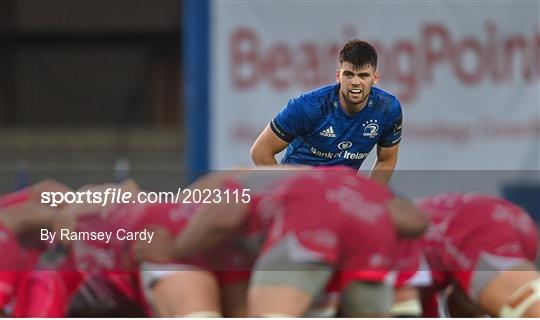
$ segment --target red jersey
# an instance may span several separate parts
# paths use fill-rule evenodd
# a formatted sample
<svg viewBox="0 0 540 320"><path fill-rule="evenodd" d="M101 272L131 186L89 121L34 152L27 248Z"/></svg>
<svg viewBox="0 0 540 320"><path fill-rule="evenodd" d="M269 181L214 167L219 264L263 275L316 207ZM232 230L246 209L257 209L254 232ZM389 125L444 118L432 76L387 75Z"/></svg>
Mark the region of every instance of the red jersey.
<svg viewBox="0 0 540 320"><path fill-rule="evenodd" d="M17 287L34 267L40 252L36 250L25 250L19 243L16 236L9 230L3 226L0 220L0 310L4 309L10 303L17 291ZM0 196L0 209L7 208L30 200L30 189L26 188L21 190Z"/></svg>
<svg viewBox="0 0 540 320"><path fill-rule="evenodd" d="M394 266L397 237L393 222L385 205L386 201L394 197L387 188L362 176L358 176L354 170L338 168L317 168L307 171L300 171L288 176L277 176L266 187L253 194L247 224L251 233L257 228L265 237L261 255L268 251L280 241L291 241L292 245L289 253L298 261L317 261L332 265L336 271L343 271L343 285L354 279L359 280L382 281ZM248 187L239 182L239 188ZM254 175L261 175L255 171Z"/></svg>
<svg viewBox="0 0 540 320"><path fill-rule="evenodd" d="M440 290L452 282L456 283L468 294L472 301L476 300L479 292L484 284L473 280L477 271L502 271L521 261L536 261L537 231L536 226L530 216L521 208L503 199L486 195L448 193L440 195L417 200L417 204L430 214L432 223L422 238L421 243L432 273L434 282L433 290Z"/></svg>

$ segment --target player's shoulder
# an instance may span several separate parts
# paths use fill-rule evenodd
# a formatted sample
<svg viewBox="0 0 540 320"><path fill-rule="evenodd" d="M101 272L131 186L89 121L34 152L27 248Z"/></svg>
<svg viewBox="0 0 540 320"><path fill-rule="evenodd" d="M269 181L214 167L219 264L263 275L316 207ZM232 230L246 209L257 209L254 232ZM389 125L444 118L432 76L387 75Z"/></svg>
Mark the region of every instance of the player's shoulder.
<svg viewBox="0 0 540 320"><path fill-rule="evenodd" d="M462 206L463 202L462 200L463 194L459 193L451 192L444 192L444 193L422 197L415 198L413 201L415 205L424 210L433 214L435 212L453 212L457 210Z"/></svg>
<svg viewBox="0 0 540 320"><path fill-rule="evenodd" d="M383 108L386 110L393 112L401 112L401 106L398 98L394 95L377 87L372 87L372 95L378 107Z"/></svg>
<svg viewBox="0 0 540 320"><path fill-rule="evenodd" d="M303 121L317 121L318 119L325 118L333 109L334 101L337 101L337 85L331 84L305 92L296 97L291 99L288 104L287 109L297 116L301 115L300 120Z"/></svg>
<svg viewBox="0 0 540 320"><path fill-rule="evenodd" d="M495 209L500 208L504 208L510 211L515 212L520 212L524 210L516 204L511 202L504 198L492 195L487 194L467 193L462 196L462 202L465 209L476 210L483 208L487 210Z"/></svg>
<svg viewBox="0 0 540 320"><path fill-rule="evenodd" d="M338 86L338 84L329 84L324 86L313 89L302 94L301 96L306 98L309 99L317 99L321 97L325 98L336 94Z"/></svg>
<svg viewBox="0 0 540 320"><path fill-rule="evenodd" d="M332 105L332 101L337 100L337 92L338 84L330 84L305 92L294 99L299 103L314 110L321 110Z"/></svg>
<svg viewBox="0 0 540 320"><path fill-rule="evenodd" d="M464 210L472 208L476 208L488 205L489 206L499 203L506 203L507 201L501 198L486 194L472 193L446 192L439 194L415 199L415 203L420 207L426 209L432 208L437 210L448 211Z"/></svg>

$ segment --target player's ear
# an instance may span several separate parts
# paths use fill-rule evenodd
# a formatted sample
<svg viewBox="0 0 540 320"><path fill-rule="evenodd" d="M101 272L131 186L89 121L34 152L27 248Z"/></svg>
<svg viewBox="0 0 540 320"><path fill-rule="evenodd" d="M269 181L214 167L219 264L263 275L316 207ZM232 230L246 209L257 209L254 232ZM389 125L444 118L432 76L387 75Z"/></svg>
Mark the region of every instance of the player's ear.
<svg viewBox="0 0 540 320"><path fill-rule="evenodd" d="M379 71L377 70L375 70L374 75L374 79L373 83L374 85L378 83L379 79Z"/></svg>
<svg viewBox="0 0 540 320"><path fill-rule="evenodd" d="M340 83L340 72L341 66L337 66L339 67L336 70L336 82L339 83Z"/></svg>

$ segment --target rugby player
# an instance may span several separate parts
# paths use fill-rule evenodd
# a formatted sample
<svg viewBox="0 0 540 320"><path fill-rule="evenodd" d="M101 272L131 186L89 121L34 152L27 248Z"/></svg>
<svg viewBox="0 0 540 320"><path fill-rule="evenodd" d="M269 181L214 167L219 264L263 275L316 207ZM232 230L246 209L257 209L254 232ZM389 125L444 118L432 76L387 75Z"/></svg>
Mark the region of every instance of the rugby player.
<svg viewBox="0 0 540 320"><path fill-rule="evenodd" d="M336 84L331 84L303 94L289 101L258 137L252 146L251 153L253 161L257 165L277 165L275 155L287 147L286 152L281 162L292 164L305 164L314 166L343 165L349 166L358 170L370 151L377 145L377 159L370 173L371 177L382 183L386 183L390 178L397 162L398 148L401 137L402 115L400 103L396 97L374 86L379 81L379 73L377 69L377 54L373 46L366 42L355 39L346 43L339 54L339 66L336 72Z"/></svg>
<svg viewBox="0 0 540 320"><path fill-rule="evenodd" d="M209 272L207 262L201 257L179 261L166 265L143 266L139 273L140 266L131 253L131 246L135 242L114 240L109 243L85 239L77 241L63 241L62 246L69 249L63 258L57 259L56 265L48 266L48 269L32 272L31 281L25 282L14 313L18 317L36 316L45 317L80 316L92 317L103 316L140 316L144 315L173 317L174 316L218 316L222 314L230 316L238 316L245 315L245 295L232 295L243 298L230 299L226 294L220 295L220 289L227 293L232 292L242 292L242 281L246 283L247 277L239 274ZM59 215L57 228L67 228L81 232L113 232L121 228L129 232L136 232L151 225L167 228L168 232L175 233L182 229L194 208L174 203L152 204L128 203L124 204L109 204L103 207L97 203L69 204ZM89 187L92 192L100 192L112 187L135 194L141 191L135 181L129 180L120 185L109 184Z"/></svg>
<svg viewBox="0 0 540 320"><path fill-rule="evenodd" d="M490 316L511 318L526 317L540 317L540 276L534 263L537 252L537 228L528 214L521 208L506 200L489 195L448 193L416 200L417 205L430 214L432 223L420 241L433 275L434 285L423 291L424 315L432 317L437 316L435 293L450 289L452 293L448 301L456 307L450 309L461 311L460 316L476 316L486 314Z"/></svg>
<svg viewBox="0 0 540 320"><path fill-rule="evenodd" d="M38 257L45 248L41 242L31 235L39 233L39 228L52 226L56 216L56 210L40 203L41 191L65 192L71 190L62 184L53 180L46 180L18 191L0 196L1 219L0 224L0 314L7 314L7 307L13 303L18 288L32 270L38 261Z"/></svg>
<svg viewBox="0 0 540 320"><path fill-rule="evenodd" d="M228 190L248 188L253 192L250 203L217 203L202 206L173 241L171 237L159 233L150 245L138 247L138 255L147 260L162 261L189 256L213 247L233 234L241 234L248 246L258 252L257 261L253 267L248 302L250 316L301 316L305 314L313 300L329 283L332 273L355 269L357 277L352 282L343 277L339 282L340 289L346 294L344 309L348 316L377 316L386 315L393 300L393 286L385 283L394 264L398 236L415 236L420 234L426 226L427 221L424 215L409 202L394 197L390 191L377 183L356 175L356 171L338 167L314 169L294 174L285 170L279 172L262 170L231 174L217 173L204 177L198 185L210 188L218 187ZM366 296L377 296L367 305L363 304Z"/></svg>

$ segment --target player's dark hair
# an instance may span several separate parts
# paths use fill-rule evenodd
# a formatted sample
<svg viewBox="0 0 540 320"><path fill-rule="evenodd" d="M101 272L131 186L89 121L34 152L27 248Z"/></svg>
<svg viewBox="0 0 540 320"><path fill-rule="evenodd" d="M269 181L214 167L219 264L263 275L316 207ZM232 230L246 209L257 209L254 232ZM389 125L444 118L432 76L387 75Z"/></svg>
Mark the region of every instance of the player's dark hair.
<svg viewBox="0 0 540 320"><path fill-rule="evenodd" d="M367 42L358 39L354 39L347 42L342 49L339 56L339 61L340 65L344 62L348 62L352 64L357 67L363 67L367 65L373 66L376 70L378 57L375 48Z"/></svg>

